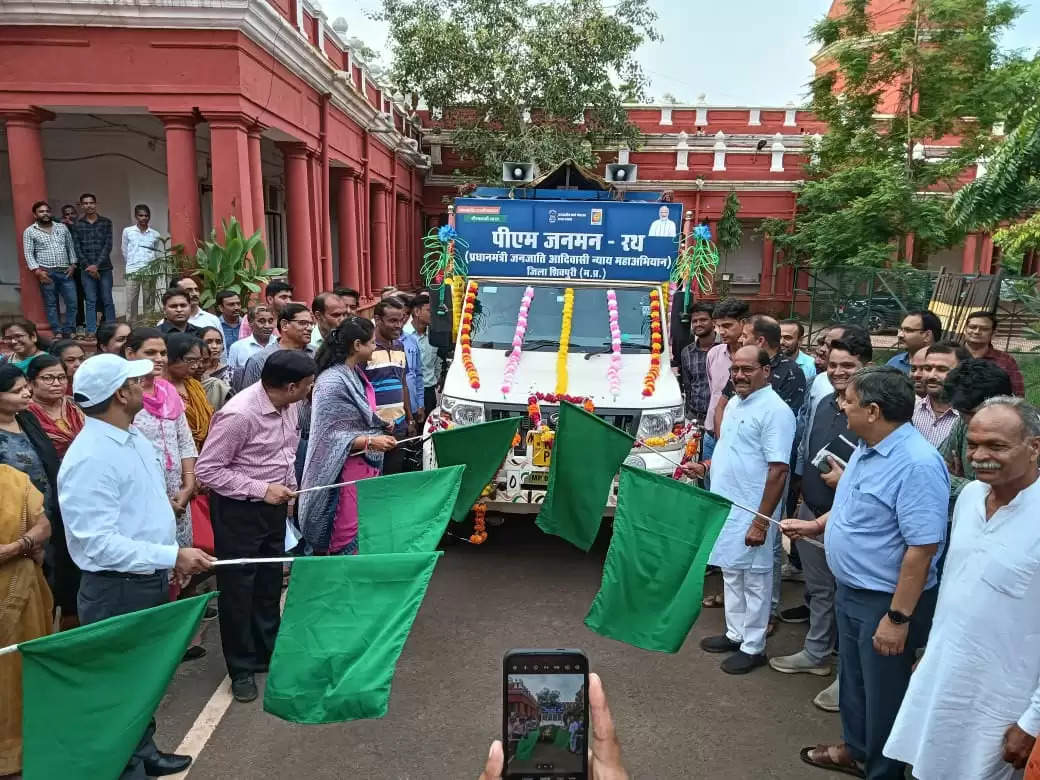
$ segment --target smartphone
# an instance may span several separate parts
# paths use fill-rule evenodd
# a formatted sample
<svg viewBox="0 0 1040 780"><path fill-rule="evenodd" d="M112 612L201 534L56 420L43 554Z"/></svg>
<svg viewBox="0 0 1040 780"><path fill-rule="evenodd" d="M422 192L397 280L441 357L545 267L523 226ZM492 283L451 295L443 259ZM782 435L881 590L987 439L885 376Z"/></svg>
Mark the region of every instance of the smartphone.
<svg viewBox="0 0 1040 780"><path fill-rule="evenodd" d="M503 662L503 743L506 755L505 780L587 780L588 776L588 659L580 649L512 649L505 654Z"/></svg>

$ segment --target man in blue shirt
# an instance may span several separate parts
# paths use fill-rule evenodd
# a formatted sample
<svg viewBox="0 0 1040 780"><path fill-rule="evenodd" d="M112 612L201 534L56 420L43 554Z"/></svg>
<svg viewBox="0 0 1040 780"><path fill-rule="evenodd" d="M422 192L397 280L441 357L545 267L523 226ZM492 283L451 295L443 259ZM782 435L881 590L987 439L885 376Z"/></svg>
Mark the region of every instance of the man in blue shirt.
<svg viewBox="0 0 1040 780"><path fill-rule="evenodd" d="M942 324L938 317L930 310L911 311L905 315L898 330L897 346L903 347L904 351L897 354L888 361L887 365L896 368L906 375L910 375L911 365L911 359L920 349L924 349L941 340L942 336Z"/></svg>
<svg viewBox="0 0 1040 780"><path fill-rule="evenodd" d="M811 384L817 374L816 363L813 357L802 351L801 345L804 334L804 327L801 322L795 319L785 319L780 322L781 334L781 350L785 357L795 361L802 370L805 375L807 386Z"/></svg>
<svg viewBox="0 0 1040 780"><path fill-rule="evenodd" d="M911 424L915 398L911 382L895 368L870 366L856 371L845 390L845 412L850 430L861 438L838 485L831 511L814 520L783 520L783 531L794 538L814 536L825 530L826 558L837 583L836 602L840 656L840 708L845 743L803 748L801 760L821 768L859 769L870 780L903 780L905 765L883 756L882 751L908 685L917 650L925 645L936 603L937 587L936 562L946 534L949 481L942 458Z"/></svg>

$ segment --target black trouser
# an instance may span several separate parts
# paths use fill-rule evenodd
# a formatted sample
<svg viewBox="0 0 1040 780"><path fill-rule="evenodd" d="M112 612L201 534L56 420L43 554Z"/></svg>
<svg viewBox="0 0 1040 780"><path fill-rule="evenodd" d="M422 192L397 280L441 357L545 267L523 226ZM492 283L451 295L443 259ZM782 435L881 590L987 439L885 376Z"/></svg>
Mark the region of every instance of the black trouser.
<svg viewBox="0 0 1040 780"><path fill-rule="evenodd" d="M424 387L424 409L427 416L429 416L437 405L436 387L434 386Z"/></svg>
<svg viewBox="0 0 1040 780"><path fill-rule="evenodd" d="M167 571L159 572L152 575L132 575L113 573L98 573L83 571L78 594L78 613L81 624L85 625L111 617L157 606L169 602L169 580ZM144 780L147 776L143 762L159 757L154 741L155 722L153 717L146 729L119 780Z"/></svg>
<svg viewBox="0 0 1040 780"><path fill-rule="evenodd" d="M908 686L917 651L926 644L935 610L938 586L922 592L911 618L904 651L898 656L881 656L873 647L873 636L891 604L892 594L848 587L838 583L835 604L840 645L839 650L839 703L845 743L852 757L864 763L867 780L903 780L905 764L883 756L882 752Z"/></svg>
<svg viewBox="0 0 1040 780"><path fill-rule="evenodd" d="M282 564L253 565L217 567L219 620L222 646L228 671L232 678L246 673L265 672L269 664L280 622L279 600L282 582ZM212 493L210 506L216 556L221 559L284 556L286 505L275 506L260 502L236 500Z"/></svg>

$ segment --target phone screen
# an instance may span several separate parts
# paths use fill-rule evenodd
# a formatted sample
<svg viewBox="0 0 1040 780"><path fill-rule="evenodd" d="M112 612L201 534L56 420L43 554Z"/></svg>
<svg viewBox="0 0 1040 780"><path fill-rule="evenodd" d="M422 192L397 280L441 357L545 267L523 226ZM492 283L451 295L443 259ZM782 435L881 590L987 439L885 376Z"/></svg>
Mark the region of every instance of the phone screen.
<svg viewBox="0 0 1040 780"><path fill-rule="evenodd" d="M588 664L586 656L580 650L511 650L504 659L503 724L503 743L506 753L506 777L521 780L542 780L548 778L571 780L587 780L588 690Z"/></svg>

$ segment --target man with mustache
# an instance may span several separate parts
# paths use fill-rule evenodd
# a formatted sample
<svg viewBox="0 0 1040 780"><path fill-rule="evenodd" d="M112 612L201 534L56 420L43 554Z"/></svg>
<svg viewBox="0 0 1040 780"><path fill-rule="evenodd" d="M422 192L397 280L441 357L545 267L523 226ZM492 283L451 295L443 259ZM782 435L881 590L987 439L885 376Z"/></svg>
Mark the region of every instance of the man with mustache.
<svg viewBox="0 0 1040 780"><path fill-rule="evenodd" d="M924 375L927 356L927 350L923 349L917 351L910 359L910 377L914 386L915 395L919 398L924 398L927 394L927 392Z"/></svg>
<svg viewBox="0 0 1040 780"><path fill-rule="evenodd" d="M944 384L947 374L969 356L966 350L958 344L941 342L919 351L913 359L925 352L922 374L922 379L927 394L916 402L913 420L914 427L936 448L940 448L950 434L958 418L957 412L953 409L945 392Z"/></svg>
<svg viewBox="0 0 1040 780"><path fill-rule="evenodd" d="M766 663L765 646L772 599L773 571L773 542L778 527L764 518L779 516L795 434L795 415L770 385L770 354L757 346L744 346L735 351L729 371L736 397L725 406L719 440L711 461L691 464L685 469L690 476L701 477L710 467L712 491L729 500L757 510L758 516L733 506L708 561L722 569L725 593L726 634L703 639L700 647L710 653L730 653L720 667L729 674L745 674Z"/></svg>
<svg viewBox="0 0 1040 780"><path fill-rule="evenodd" d="M919 780L961 777L976 780L1012 780L1024 768L1040 730L1040 612L1036 607L1040 595L1040 538L1035 521L1040 500L1037 463L1040 458L1040 418L1036 409L1022 399L1005 396L988 399L967 426L967 455L977 478L963 489L955 507L953 530L939 600L928 645L911 681L884 751L885 755L908 763Z"/></svg>
<svg viewBox="0 0 1040 780"><path fill-rule="evenodd" d="M783 532L795 539L825 534L826 560L837 582L835 603L839 642L839 704L845 742L804 747L799 757L811 766L878 780L904 780L905 765L882 754L908 684L916 654L928 637L937 595L936 558L946 536L949 479L940 454L910 425L915 401L910 379L893 366L867 366L853 373L845 390L845 411L850 430L861 438L838 485L831 511L812 521L787 519L782 522Z"/></svg>

